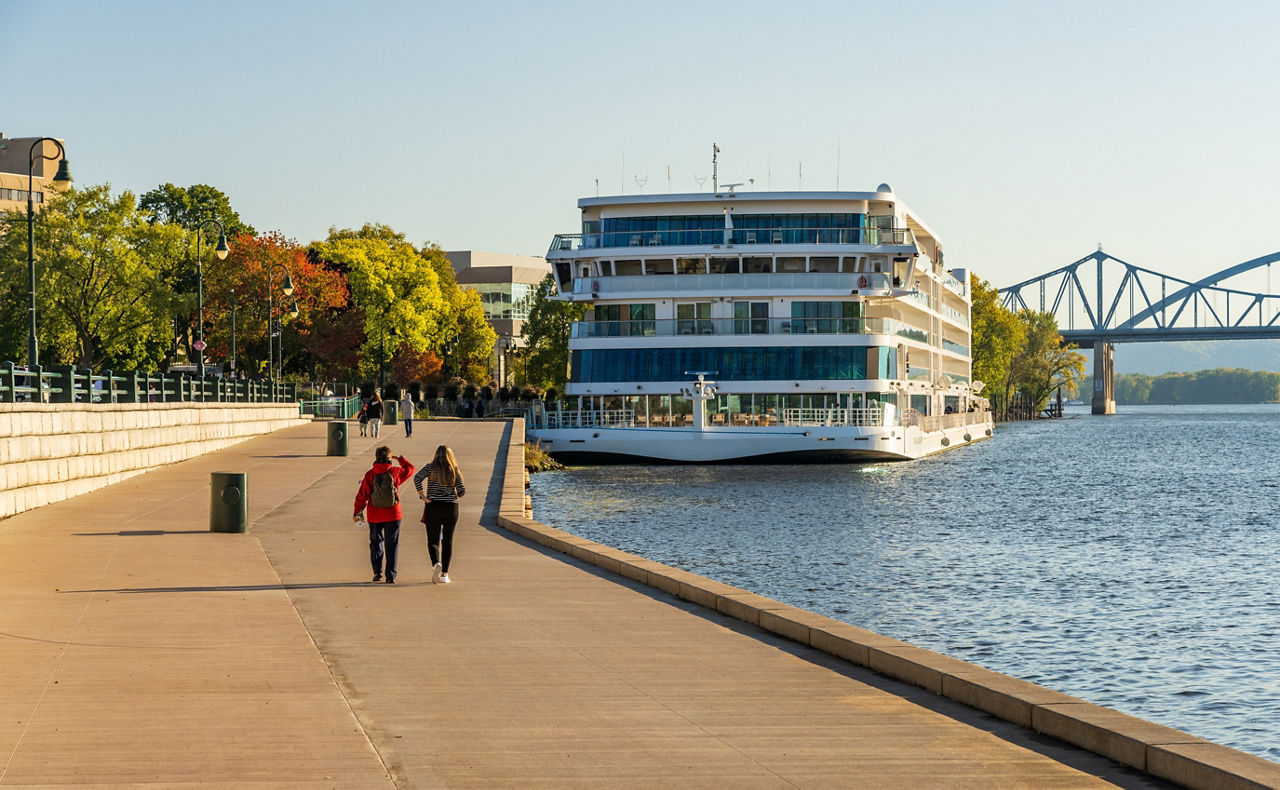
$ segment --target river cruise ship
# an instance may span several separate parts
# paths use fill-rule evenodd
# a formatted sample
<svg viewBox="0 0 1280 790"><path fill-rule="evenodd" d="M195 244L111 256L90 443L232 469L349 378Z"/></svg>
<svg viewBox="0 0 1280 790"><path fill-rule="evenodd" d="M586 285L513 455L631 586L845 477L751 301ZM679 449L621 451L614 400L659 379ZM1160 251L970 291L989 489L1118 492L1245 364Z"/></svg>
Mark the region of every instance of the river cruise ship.
<svg viewBox="0 0 1280 790"><path fill-rule="evenodd" d="M872 192L742 192L729 185L706 193L581 198L582 232L556 236L548 253L561 299L585 304L585 319L571 325L570 375L565 402L530 411L527 434L565 463L705 463L871 461L913 459L990 437L993 425L981 382L971 381L970 297L966 270L944 268L941 240L884 183Z"/></svg>

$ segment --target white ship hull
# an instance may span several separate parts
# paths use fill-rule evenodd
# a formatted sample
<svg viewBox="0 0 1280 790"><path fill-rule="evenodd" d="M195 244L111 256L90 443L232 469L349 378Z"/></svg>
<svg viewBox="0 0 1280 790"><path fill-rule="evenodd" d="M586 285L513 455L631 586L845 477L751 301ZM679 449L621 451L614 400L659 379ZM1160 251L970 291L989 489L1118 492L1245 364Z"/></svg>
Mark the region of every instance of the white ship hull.
<svg viewBox="0 0 1280 790"><path fill-rule="evenodd" d="M876 428L847 426L779 427L709 427L700 431L691 427L587 427L530 429L528 439L539 443L556 459L566 464L609 463L789 463L870 462L911 460L986 439L992 434L992 422L979 420L927 432L917 425Z"/></svg>

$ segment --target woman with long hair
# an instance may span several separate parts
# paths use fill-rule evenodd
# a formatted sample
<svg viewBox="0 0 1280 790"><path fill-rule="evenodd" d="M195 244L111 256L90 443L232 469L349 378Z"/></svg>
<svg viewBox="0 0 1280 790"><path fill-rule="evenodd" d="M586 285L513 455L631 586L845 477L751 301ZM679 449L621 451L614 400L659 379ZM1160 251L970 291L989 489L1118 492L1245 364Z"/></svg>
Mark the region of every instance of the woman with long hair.
<svg viewBox="0 0 1280 790"><path fill-rule="evenodd" d="M426 527L429 554L433 564L432 583L450 583L449 570L452 553L452 540L459 514L458 499L467 492L452 449L442 444L437 449L432 462L423 467L414 477L414 484L420 498L426 503L422 520Z"/></svg>

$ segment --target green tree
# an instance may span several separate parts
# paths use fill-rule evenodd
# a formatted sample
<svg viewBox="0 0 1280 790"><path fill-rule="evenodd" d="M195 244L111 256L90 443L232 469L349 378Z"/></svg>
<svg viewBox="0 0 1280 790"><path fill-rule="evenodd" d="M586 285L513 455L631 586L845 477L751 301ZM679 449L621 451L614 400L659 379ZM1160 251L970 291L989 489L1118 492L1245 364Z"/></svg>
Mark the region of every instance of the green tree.
<svg viewBox="0 0 1280 790"><path fill-rule="evenodd" d="M489 379L488 363L493 351L497 336L485 315L480 295L476 290L459 286L452 267L441 248L434 244L426 244L419 253L431 266L437 277L444 303L444 312L437 318L442 343L434 349L440 351L445 363L444 374L454 373L472 383L481 384ZM443 357L447 348L448 358Z"/></svg>
<svg viewBox="0 0 1280 790"><path fill-rule="evenodd" d="M179 299L164 285L163 274L168 262L190 242L190 233L177 226L148 223L133 194L127 191L113 198L108 184L68 190L48 203L37 221L39 335L42 364L59 361L97 368L129 369L159 367L172 344L172 315ZM12 222L0 247L6 284L15 266L14 247L21 249L20 268L25 273L25 238L20 246L12 243Z"/></svg>
<svg viewBox="0 0 1280 790"><path fill-rule="evenodd" d="M971 317L972 339L972 376L975 381L982 381L991 387L993 391L1010 381L1010 371L1013 360L1026 343L1026 325L1013 313L1000 303L998 290L971 273L970 282L972 296Z"/></svg>
<svg viewBox="0 0 1280 790"><path fill-rule="evenodd" d="M442 331L442 320L447 307L436 270L401 234L384 225L366 224L362 229L331 229L326 241L313 243L311 248L319 258L337 265L346 275L353 303L364 311L364 340L361 352L360 372L366 376L377 376L380 363L391 359L401 347L417 352L442 348L447 341Z"/></svg>
<svg viewBox="0 0 1280 790"><path fill-rule="evenodd" d="M165 183L143 194L139 201L139 208L154 223L176 224L188 229L193 229L203 220L212 218L222 223L229 238L244 234L256 235L256 230L242 221L238 213L232 208L228 196L214 187L202 183L180 188L171 183Z"/></svg>
<svg viewBox="0 0 1280 790"><path fill-rule="evenodd" d="M569 359L568 342L573 322L581 320L585 312L585 305L577 302L557 300L550 297L556 293L555 278L549 273L539 285L533 297L529 317L523 325L522 336L526 343L524 359L526 377L529 384L546 388L554 387L562 392L569 375Z"/></svg>
<svg viewBox="0 0 1280 790"><path fill-rule="evenodd" d="M1009 382L1023 395L1031 399L1038 409L1044 407L1055 390L1060 387L1067 393L1075 392L1077 383L1085 376L1087 359L1071 345L1063 345L1055 318L1051 313L1025 310L1015 314L1025 329L1025 343L1012 362L1005 392L1010 393Z"/></svg>

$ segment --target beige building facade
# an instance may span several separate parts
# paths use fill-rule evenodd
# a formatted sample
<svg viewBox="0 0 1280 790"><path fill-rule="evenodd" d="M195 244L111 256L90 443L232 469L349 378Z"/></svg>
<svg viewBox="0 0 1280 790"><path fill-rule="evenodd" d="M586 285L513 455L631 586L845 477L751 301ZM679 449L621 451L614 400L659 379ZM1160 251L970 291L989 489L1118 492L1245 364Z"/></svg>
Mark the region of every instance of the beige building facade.
<svg viewBox="0 0 1280 790"><path fill-rule="evenodd" d="M27 207L28 173L32 148L38 138L9 138L0 133L0 211L13 211L25 213ZM46 139L36 150L37 154L43 153L51 159L37 158L31 172L32 177L33 208L39 211L55 190L52 180L58 169L62 158L57 144Z"/></svg>
<svg viewBox="0 0 1280 790"><path fill-rule="evenodd" d="M462 251L448 251L444 254L454 270L456 280L461 287L474 289L480 293L486 317L498 336L490 366L499 382L508 383L506 356L509 351L523 348L522 329L537 286L552 270L544 258L466 250Z"/></svg>

